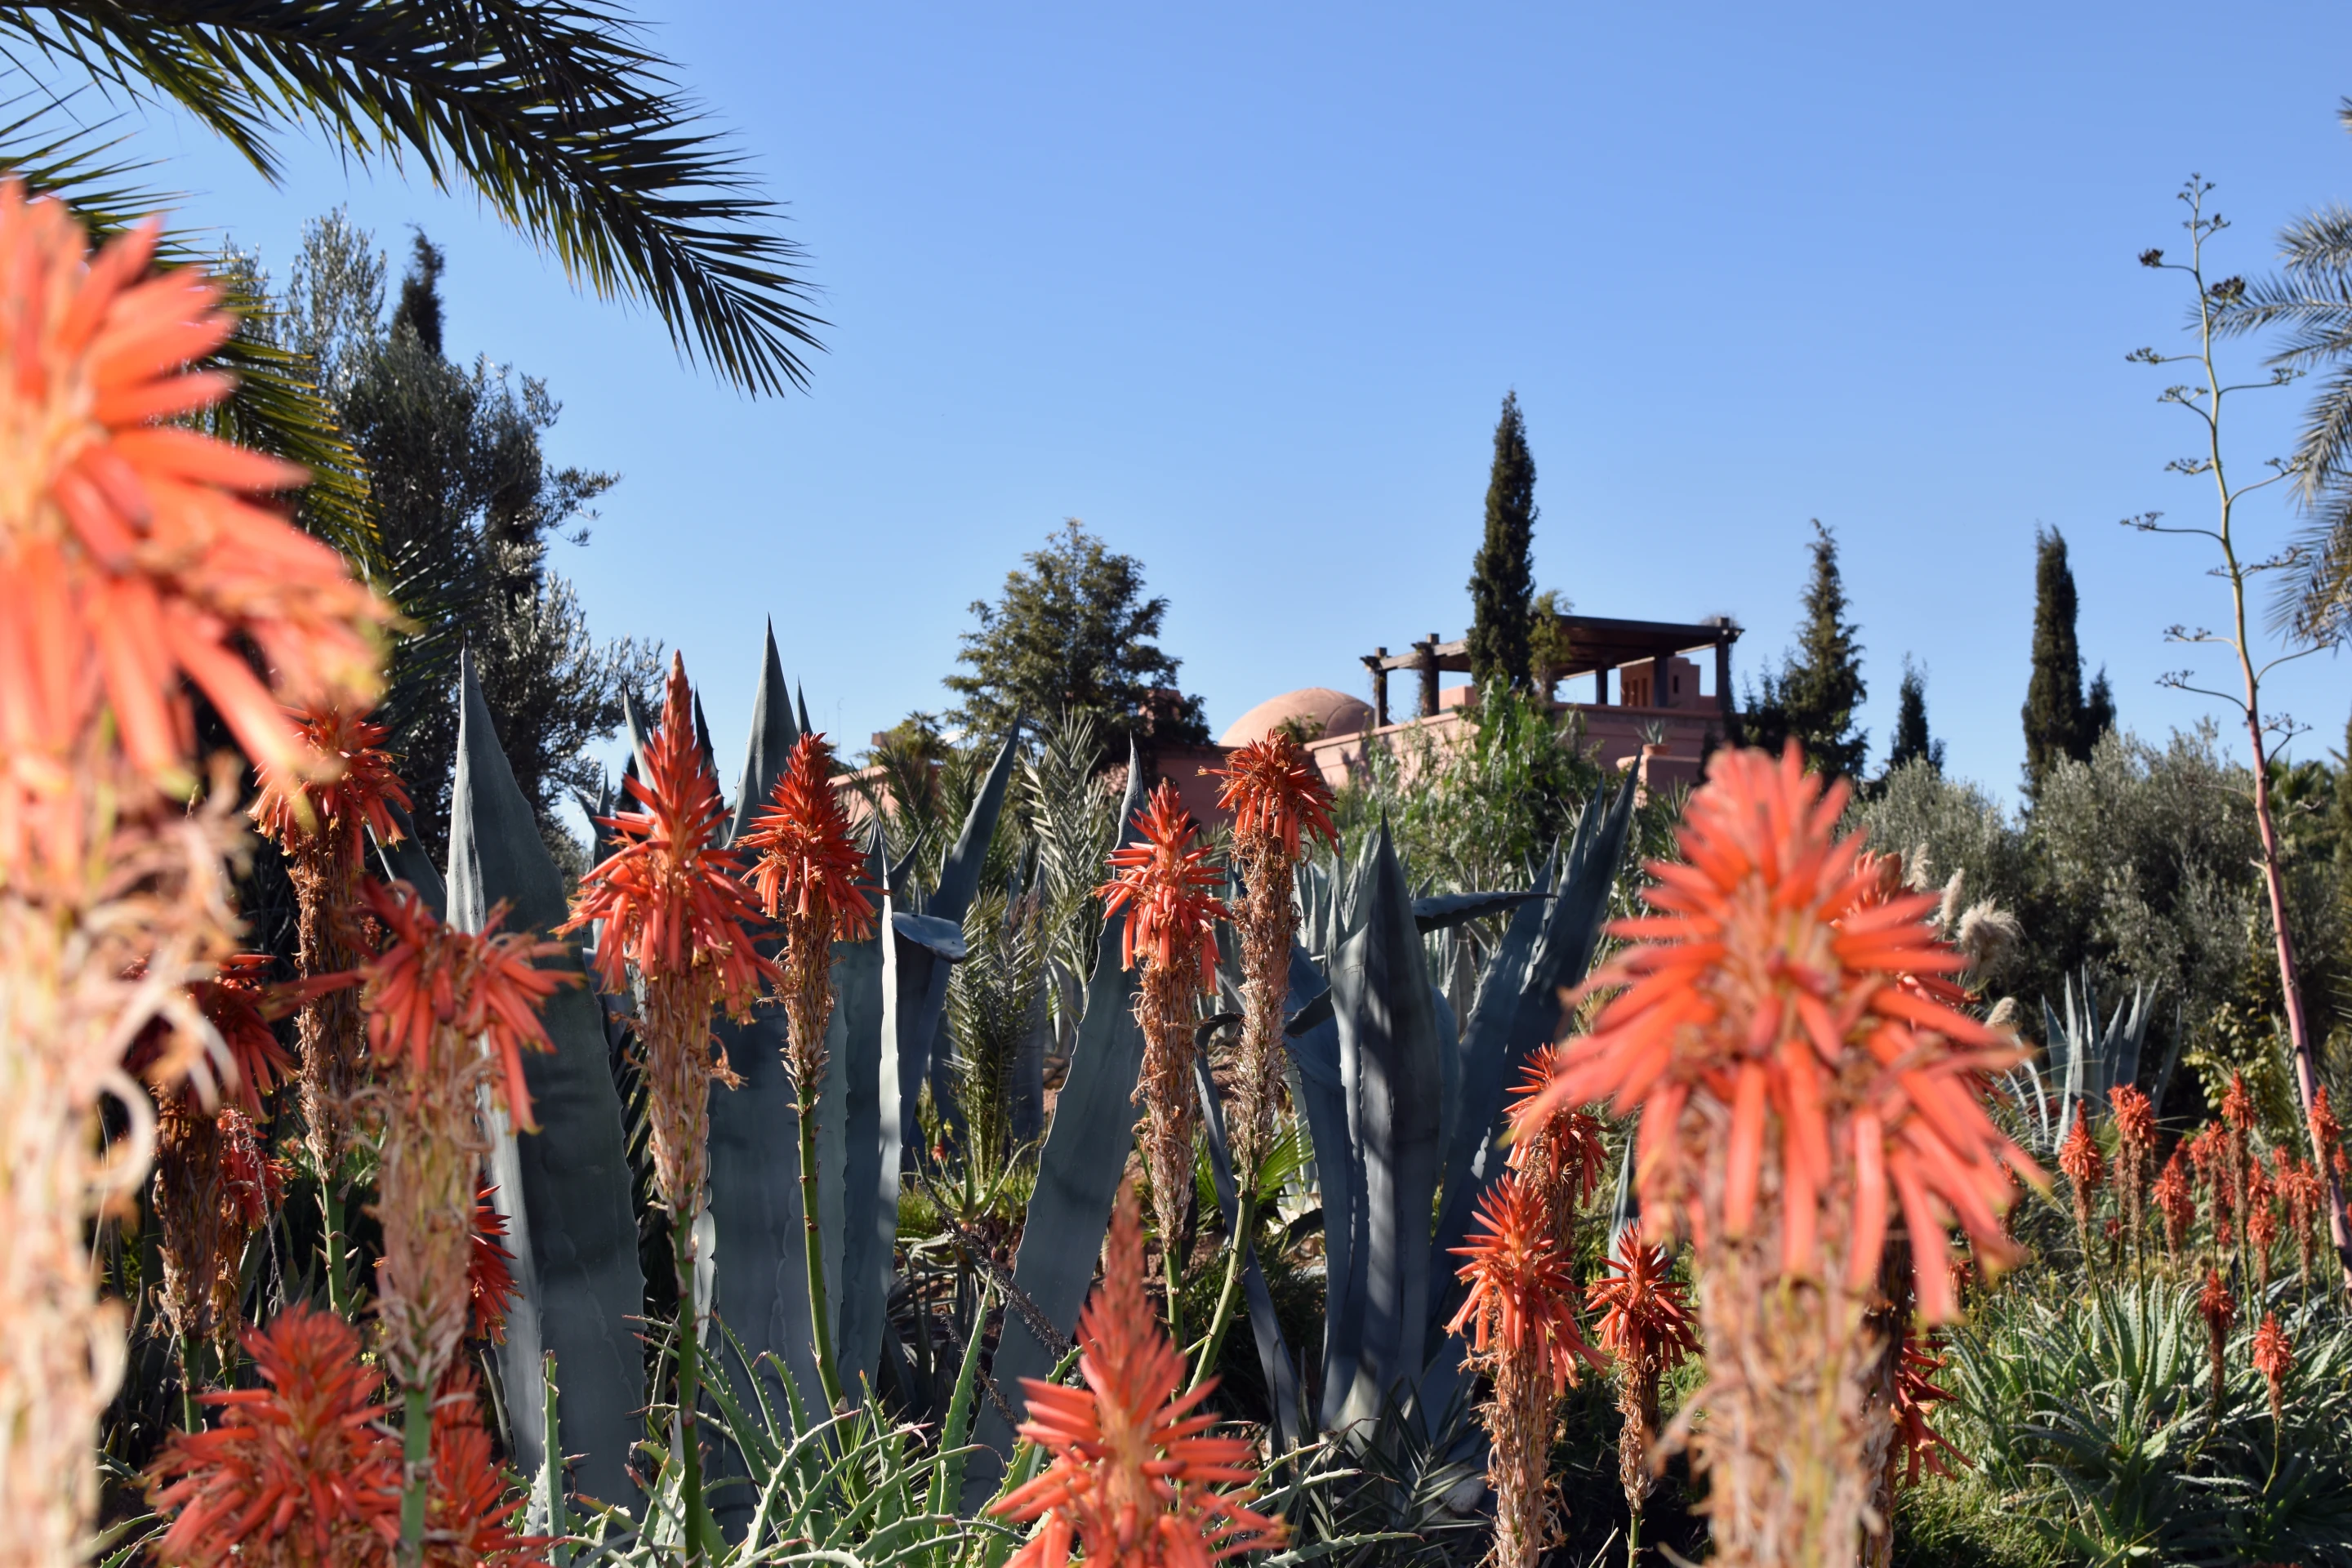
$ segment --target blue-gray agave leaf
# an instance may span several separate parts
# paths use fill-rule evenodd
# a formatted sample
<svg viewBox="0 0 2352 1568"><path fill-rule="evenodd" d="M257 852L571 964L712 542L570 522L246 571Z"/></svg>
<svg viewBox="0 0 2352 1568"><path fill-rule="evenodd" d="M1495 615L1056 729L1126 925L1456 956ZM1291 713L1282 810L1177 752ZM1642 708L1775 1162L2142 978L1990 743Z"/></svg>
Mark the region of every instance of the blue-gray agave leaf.
<svg viewBox="0 0 2352 1568"><path fill-rule="evenodd" d="M541 1352L551 1352L560 1371L562 1430L581 1455L576 1481L584 1493L615 1501L635 1496L628 1463L646 1401L642 1350L632 1318L643 1312L644 1289L620 1104L612 1079L601 1006L589 988L555 991L541 1011L553 1052L526 1053L522 1066L540 1132L499 1137L492 1158L498 1205L506 1216L519 1292L499 1357L518 1468L529 1475L545 1460ZM498 901L511 903L508 927L549 934L567 915L562 881L499 743L468 657L461 662L461 707L450 830L449 919L460 929L478 930Z"/></svg>

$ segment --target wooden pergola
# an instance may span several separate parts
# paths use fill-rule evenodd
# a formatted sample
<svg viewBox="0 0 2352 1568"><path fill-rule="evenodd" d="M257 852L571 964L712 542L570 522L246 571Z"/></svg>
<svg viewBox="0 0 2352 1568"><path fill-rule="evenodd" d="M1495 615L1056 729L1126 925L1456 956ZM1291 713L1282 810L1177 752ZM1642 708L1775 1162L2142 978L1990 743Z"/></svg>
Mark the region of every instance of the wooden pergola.
<svg viewBox="0 0 2352 1568"><path fill-rule="evenodd" d="M1599 704L1610 704L1611 671L1649 662L1656 672L1650 685L1654 694L1669 690L1663 673L1672 658L1709 648L1714 652L1716 702L1727 721L1733 711L1730 679L1730 648L1742 631L1728 616L1716 616L1693 624L1662 623L1563 614L1553 618L1566 636L1569 659L1551 672L1558 680L1589 673L1596 675ZM1361 658L1372 676L1375 728L1391 724L1387 679L1391 671L1413 671L1420 677L1418 718L1434 717L1440 710L1440 675L1472 672L1466 639L1442 641L1434 631L1425 639L1412 643L1409 654L1391 655L1384 646Z"/></svg>

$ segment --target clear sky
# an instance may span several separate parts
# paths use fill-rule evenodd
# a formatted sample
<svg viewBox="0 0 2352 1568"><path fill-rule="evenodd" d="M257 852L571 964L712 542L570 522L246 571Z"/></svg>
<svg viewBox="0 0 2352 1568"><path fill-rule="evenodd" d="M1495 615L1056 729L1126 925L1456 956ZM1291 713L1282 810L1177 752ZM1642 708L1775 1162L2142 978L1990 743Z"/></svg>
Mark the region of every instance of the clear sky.
<svg viewBox="0 0 2352 1568"><path fill-rule="evenodd" d="M448 346L544 376L565 405L553 455L623 474L585 550L558 549L597 630L683 647L732 773L766 616L819 723L853 750L911 709L940 709L968 606L1069 515L1141 560L1171 605L1164 639L1218 730L1262 697L1310 683L1361 689L1360 653L1465 626L1493 425L1505 389L1518 389L1539 471L1537 578L1592 615L1740 621L1742 679L1790 642L1813 517L1836 530L1866 658L1873 756L1883 757L1905 654L1928 668L1930 716L1956 769L2008 793L2020 771L2036 524L2063 529L2074 551L2087 661L2110 670L2125 723L2156 737L2206 710L2153 680L2184 659L2162 628L2222 614L2197 542L2131 535L2116 520L2150 508L2202 520L2210 491L2160 471L2194 434L2126 351L2179 342L2185 295L2134 256L2182 241L2173 192L2192 169L2220 183L2221 271L2265 269L2281 221L2352 193L2352 141L2334 118L2352 82L2352 12L2317 5L1057 6L684 5L652 13L653 36L788 210L831 325L807 395L751 402L677 359L650 316L572 293L556 267L457 196L298 145L278 191L168 116L132 116L133 148L170 162L152 177L189 193L184 221L223 228L282 274L303 219L342 202L399 258L414 222L447 250ZM2343 660L2322 656L2278 679L2307 753L2341 745L2352 689ZM2242 403L2240 464L2284 449L2305 392ZM2246 520L2259 540L2283 539L2293 520L2269 506Z"/></svg>

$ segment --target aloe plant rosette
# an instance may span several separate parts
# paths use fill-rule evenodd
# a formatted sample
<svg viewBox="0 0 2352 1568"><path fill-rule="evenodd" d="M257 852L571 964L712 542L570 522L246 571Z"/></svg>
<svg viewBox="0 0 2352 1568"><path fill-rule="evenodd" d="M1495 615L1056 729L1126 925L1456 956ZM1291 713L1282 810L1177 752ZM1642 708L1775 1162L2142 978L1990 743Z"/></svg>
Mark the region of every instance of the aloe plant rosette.
<svg viewBox="0 0 2352 1568"><path fill-rule="evenodd" d="M1936 898L1888 888L1856 838L1835 836L1848 790L1808 774L1793 745L1779 761L1755 751L1718 751L1679 831L1683 861L1653 864L1648 914L1612 927L1627 943L1582 989L1610 994L1591 1032L1558 1053L1551 1089L1519 1108L1523 1125L1568 1104L1606 1100L1619 1115L1641 1111L1635 1166L1645 1229L1687 1235L1694 1250L1708 1381L1695 1400L1691 1446L1708 1483L1706 1508L1718 1563L1841 1568L1855 1561L1870 1486L1868 1386L1880 1350L1864 1323L1895 1216L1907 1230L1920 1314L1932 1323L1956 1315L1948 1227L1964 1227L1980 1261L1997 1265L2016 1256L2000 1221L2016 1173L2039 1184L2047 1178L1992 1122L1980 1098L1983 1075L2016 1059L2013 1044L1960 1009L1967 996L1948 979L1969 962L1936 934Z"/></svg>

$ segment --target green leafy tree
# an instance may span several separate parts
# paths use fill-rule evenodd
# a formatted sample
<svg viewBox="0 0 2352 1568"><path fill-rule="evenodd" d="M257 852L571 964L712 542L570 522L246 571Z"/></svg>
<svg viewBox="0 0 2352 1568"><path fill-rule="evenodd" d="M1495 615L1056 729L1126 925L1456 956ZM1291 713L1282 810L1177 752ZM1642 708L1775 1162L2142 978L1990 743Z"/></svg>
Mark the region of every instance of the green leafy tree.
<svg viewBox="0 0 2352 1568"><path fill-rule="evenodd" d="M1002 735L1021 714L1034 720L1073 710L1097 717L1109 754L1121 753L1129 736L1148 753L1152 742L1199 742L1208 739L1201 701L1176 688L1181 663L1157 644L1169 604L1164 597L1146 597L1142 562L1115 552L1073 518L1008 576L996 604L975 601L969 606L979 626L962 636L958 659L969 672L948 676L944 684L962 700L951 718L981 734Z"/></svg>
<svg viewBox="0 0 2352 1568"><path fill-rule="evenodd" d="M2030 687L2022 711L2029 788L2037 788L2056 760L2087 761L2099 737L2114 726L2114 704L2103 670L2085 699L2077 632L2078 595L2063 535L2055 530L2037 531L2036 601Z"/></svg>
<svg viewBox="0 0 2352 1568"><path fill-rule="evenodd" d="M1522 685L1531 678L1530 638L1533 526L1538 513L1534 499L1536 472L1515 390L1507 394L1495 433L1490 481L1486 500L1485 531L1469 584L1474 614L1467 647L1475 679L1483 685L1496 680Z"/></svg>
<svg viewBox="0 0 2352 1568"><path fill-rule="evenodd" d="M1532 604L1529 642L1529 665L1532 689L1538 696L1549 701L1569 666L1572 652L1570 638L1558 618L1570 613L1571 606L1567 596L1556 590L1547 590L1537 595Z"/></svg>
<svg viewBox="0 0 2352 1568"><path fill-rule="evenodd" d="M441 353L443 254L419 233L395 308L383 316L385 262L369 237L337 213L310 224L276 319L298 350L320 364L331 404L370 474L377 533L391 568L390 592L418 629L395 645L383 717L392 728L422 843L438 857L445 842L456 737L455 680L459 649L470 649L503 748L560 863L577 865L582 852L558 817L565 795L593 792L600 773L586 749L618 727L622 691L646 692L657 673L654 650L626 640L600 644L592 637L572 585L546 565L550 536L590 510L615 476L547 463L540 441L561 410L541 382L480 363L462 370Z"/></svg>
<svg viewBox="0 0 2352 1568"><path fill-rule="evenodd" d="M1861 669L1857 626L1849 620L1833 534L1815 519L1811 574L1804 597L1798 648L1786 656L1779 675L1765 674L1751 696L1740 727L1743 741L1776 751L1793 737L1811 766L1823 773L1859 781L1867 752L1867 734L1855 724L1856 712L1867 693Z"/></svg>
<svg viewBox="0 0 2352 1568"><path fill-rule="evenodd" d="M1945 748L1942 742L1931 739L1927 713L1925 672L1913 665L1906 655L1904 674L1899 689L1897 716L1888 763L1889 773L1917 761L1940 773L1944 766Z"/></svg>

